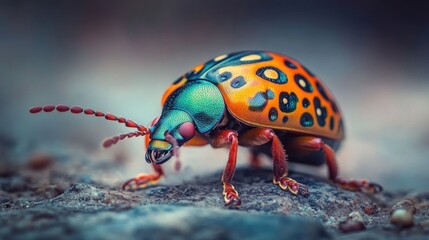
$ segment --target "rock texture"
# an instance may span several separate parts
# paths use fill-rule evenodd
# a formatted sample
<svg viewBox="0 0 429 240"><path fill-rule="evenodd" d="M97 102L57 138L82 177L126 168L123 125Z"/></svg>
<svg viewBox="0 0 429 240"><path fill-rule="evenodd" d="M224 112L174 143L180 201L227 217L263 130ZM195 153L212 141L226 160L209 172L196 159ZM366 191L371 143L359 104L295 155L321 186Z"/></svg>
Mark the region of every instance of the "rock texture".
<svg viewBox="0 0 429 240"><path fill-rule="evenodd" d="M310 193L308 197L294 196L271 183L272 175L271 170L259 170L237 169L234 179L234 184L242 199L242 207L238 209L229 209L225 207L221 194L220 173L203 176L176 186L156 185L133 192L122 191L117 187L108 186L90 177L85 177L60 164L52 165L51 160L47 161L38 156L37 162L21 166L2 168L0 176L0 239L49 239L54 238L77 239L112 239L125 238L164 239L402 239L426 239L429 234L429 193L392 193L386 192L374 196L342 190L324 179L296 173L291 173L295 179L309 186ZM389 223L393 205L397 209L403 199L407 199L407 209L411 204L415 207L414 226L407 228L402 228ZM344 231L341 226L351 227L352 231ZM355 221L364 226L354 226ZM112 163L112 168L119 167Z"/></svg>

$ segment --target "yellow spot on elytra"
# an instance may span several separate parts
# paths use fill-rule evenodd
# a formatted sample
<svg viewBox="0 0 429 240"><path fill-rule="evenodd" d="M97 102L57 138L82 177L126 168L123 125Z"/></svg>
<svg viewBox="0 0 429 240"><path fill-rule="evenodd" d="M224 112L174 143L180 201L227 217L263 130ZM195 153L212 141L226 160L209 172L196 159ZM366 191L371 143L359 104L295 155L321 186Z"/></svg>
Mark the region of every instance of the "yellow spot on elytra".
<svg viewBox="0 0 429 240"><path fill-rule="evenodd" d="M304 88L306 87L306 82L302 79L300 79L299 82L300 86Z"/></svg>
<svg viewBox="0 0 429 240"><path fill-rule="evenodd" d="M316 110L316 114L319 116L323 115L322 114L322 112L320 108L317 108Z"/></svg>
<svg viewBox="0 0 429 240"><path fill-rule="evenodd" d="M283 104L287 104L288 103L288 99L287 98L283 98L282 100Z"/></svg>
<svg viewBox="0 0 429 240"><path fill-rule="evenodd" d="M278 77L278 73L274 70L270 69L266 69L264 72L264 75L269 78L273 79L277 79Z"/></svg>
<svg viewBox="0 0 429 240"><path fill-rule="evenodd" d="M226 58L228 56L225 54L220 56L219 56L215 58L214 57L214 61L220 61Z"/></svg>
<svg viewBox="0 0 429 240"><path fill-rule="evenodd" d="M261 56L256 54L250 54L252 55L248 55L240 58L240 61L250 61L257 60L261 59Z"/></svg>

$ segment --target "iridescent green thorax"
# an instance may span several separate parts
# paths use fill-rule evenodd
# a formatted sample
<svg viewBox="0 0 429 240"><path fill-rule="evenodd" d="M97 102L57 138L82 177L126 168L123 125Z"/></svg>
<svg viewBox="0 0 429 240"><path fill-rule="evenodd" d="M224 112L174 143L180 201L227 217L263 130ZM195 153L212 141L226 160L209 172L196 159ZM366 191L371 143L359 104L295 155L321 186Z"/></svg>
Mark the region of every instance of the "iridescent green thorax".
<svg viewBox="0 0 429 240"><path fill-rule="evenodd" d="M221 119L225 111L225 104L221 93L217 87L213 83L203 80L197 80L186 83L183 87L178 89L170 95L164 105L163 114L161 117L170 110L180 110L189 114L193 121L197 129L201 133L205 133L213 129Z"/></svg>

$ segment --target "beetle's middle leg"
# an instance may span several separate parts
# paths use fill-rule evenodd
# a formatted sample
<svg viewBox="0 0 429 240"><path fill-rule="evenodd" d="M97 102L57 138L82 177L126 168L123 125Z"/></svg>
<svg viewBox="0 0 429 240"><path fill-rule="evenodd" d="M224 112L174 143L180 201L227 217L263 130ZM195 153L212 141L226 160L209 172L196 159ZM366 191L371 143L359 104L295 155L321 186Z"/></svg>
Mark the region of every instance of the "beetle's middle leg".
<svg viewBox="0 0 429 240"><path fill-rule="evenodd" d="M287 163L288 157L283 147L281 142L277 136L272 129L266 128L254 128L240 134L239 141L240 145L247 146L247 147L258 146L265 144L271 141L271 151L273 159L273 172L274 174L273 183L278 185L284 190L289 190L292 194L297 194L308 195L308 188L306 185L298 183L293 179L288 177L288 165Z"/></svg>
<svg viewBox="0 0 429 240"><path fill-rule="evenodd" d="M241 205L241 201L239 197L237 192L231 182L235 171L237 155L238 147L238 136L236 132L232 130L221 130L210 137L210 143L214 148L218 148L230 146L229 157L227 164L225 168L222 176L223 190L224 199L226 205L232 205L239 206Z"/></svg>

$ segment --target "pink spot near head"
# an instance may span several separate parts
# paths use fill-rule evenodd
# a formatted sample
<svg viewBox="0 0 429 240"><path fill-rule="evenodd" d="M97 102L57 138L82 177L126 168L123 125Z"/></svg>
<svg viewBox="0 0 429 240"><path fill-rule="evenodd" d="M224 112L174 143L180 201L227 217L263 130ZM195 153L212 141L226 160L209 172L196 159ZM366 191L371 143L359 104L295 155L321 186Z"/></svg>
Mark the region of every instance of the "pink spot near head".
<svg viewBox="0 0 429 240"><path fill-rule="evenodd" d="M179 134L186 140L188 140L192 138L195 134L195 128L193 124L194 123L188 122L184 122L179 128Z"/></svg>

